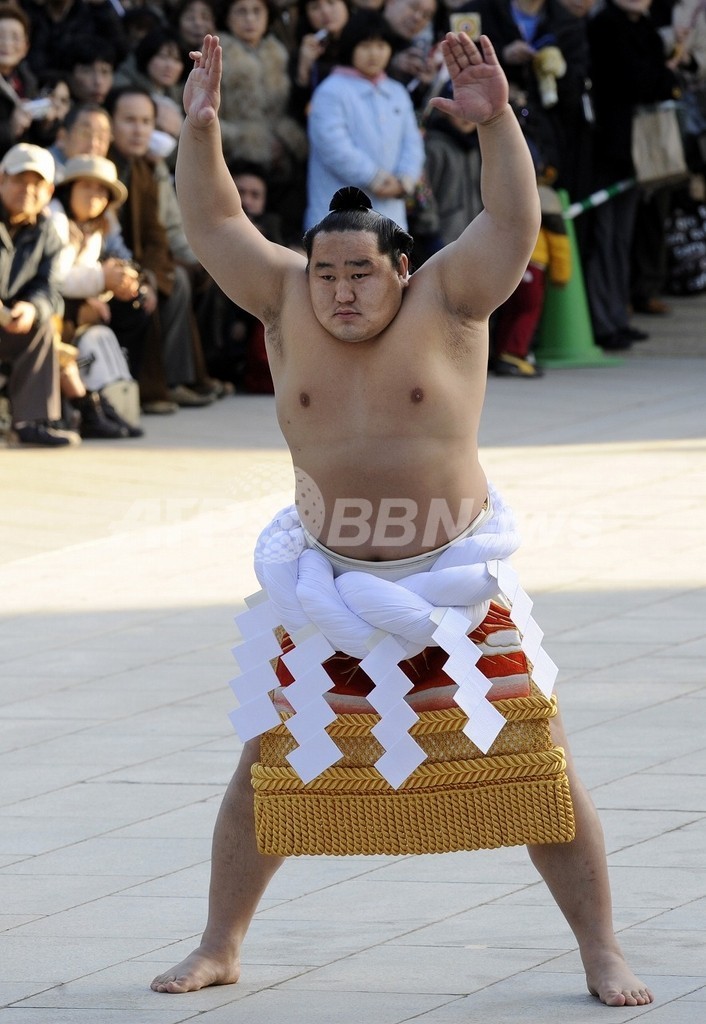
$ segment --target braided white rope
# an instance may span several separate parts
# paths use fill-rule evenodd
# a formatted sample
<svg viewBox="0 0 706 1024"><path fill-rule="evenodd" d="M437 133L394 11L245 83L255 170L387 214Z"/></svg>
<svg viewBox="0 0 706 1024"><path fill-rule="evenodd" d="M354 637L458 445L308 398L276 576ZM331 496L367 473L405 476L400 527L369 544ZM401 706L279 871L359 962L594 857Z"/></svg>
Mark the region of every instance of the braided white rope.
<svg viewBox="0 0 706 1024"><path fill-rule="evenodd" d="M489 561L506 559L520 546L513 515L494 489L489 491L493 514L473 533L443 550L430 570L413 574L394 583L361 571L348 571L335 578L331 564L321 551L309 548L295 505L280 511L259 537L255 551L255 570L259 581L279 615L282 624L290 634L313 622L335 649L362 660L368 653L372 636L378 629L394 637L410 657L435 644L433 635L437 625L430 616L437 608L454 607L468 618L473 630L486 616L489 600L499 593L498 583L486 566Z"/></svg>

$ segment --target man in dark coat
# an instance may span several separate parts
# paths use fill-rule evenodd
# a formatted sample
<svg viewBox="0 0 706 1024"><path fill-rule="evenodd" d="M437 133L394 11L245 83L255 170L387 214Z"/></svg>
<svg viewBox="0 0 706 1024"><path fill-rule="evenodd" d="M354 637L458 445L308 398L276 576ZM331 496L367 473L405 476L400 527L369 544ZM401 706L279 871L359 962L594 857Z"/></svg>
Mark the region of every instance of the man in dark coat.
<svg viewBox="0 0 706 1024"><path fill-rule="evenodd" d="M9 365L8 388L13 427L12 439L16 444L59 447L79 442L78 434L54 428L52 422L60 418L59 365L53 342L54 332L52 317L62 312L62 302L54 280L62 244L44 210L53 192L54 162L47 150L29 144L19 144L8 151L0 165L0 362Z"/></svg>

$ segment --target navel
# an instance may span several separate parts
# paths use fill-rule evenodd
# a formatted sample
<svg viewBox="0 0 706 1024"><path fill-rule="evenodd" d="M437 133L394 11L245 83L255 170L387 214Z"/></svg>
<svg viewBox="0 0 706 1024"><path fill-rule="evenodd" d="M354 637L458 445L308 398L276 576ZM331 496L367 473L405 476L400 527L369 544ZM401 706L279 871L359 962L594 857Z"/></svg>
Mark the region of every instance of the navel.
<svg viewBox="0 0 706 1024"><path fill-rule="evenodd" d="M418 403L422 401L424 397L424 393L421 387L415 387L411 392L410 396L412 403Z"/></svg>
<svg viewBox="0 0 706 1024"><path fill-rule="evenodd" d="M310 396L306 392L302 392L299 397L300 405L303 407L309 407L310 403Z"/></svg>

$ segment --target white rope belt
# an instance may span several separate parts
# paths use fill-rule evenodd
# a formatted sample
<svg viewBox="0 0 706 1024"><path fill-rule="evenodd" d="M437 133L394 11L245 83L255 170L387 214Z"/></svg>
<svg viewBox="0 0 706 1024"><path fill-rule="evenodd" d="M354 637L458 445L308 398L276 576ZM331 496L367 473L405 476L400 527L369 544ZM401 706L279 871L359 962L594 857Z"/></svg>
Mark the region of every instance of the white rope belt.
<svg viewBox="0 0 706 1024"><path fill-rule="evenodd" d="M281 723L270 694L281 685L269 661L280 655L295 681L286 688L286 696L295 713L285 724L299 745L286 759L305 783L338 761L342 753L324 729L336 716L323 695L334 685L322 664L338 650L358 659L375 686L367 698L381 718L372 731L385 751L375 766L390 785L397 789L427 756L408 732L418 718L404 698L413 685L398 664L430 646L440 646L449 656L442 669L458 685L453 699L469 718L463 732L485 753L506 721L485 697L491 684L476 666L482 652L467 636L484 620L491 599L503 593L510 606L510 617L522 636L521 647L532 667L532 679L547 697L552 691L558 670L541 645L543 633L531 615L532 603L507 560L519 545L513 514L493 488L488 489L493 513L474 532L445 548L429 569L394 582L354 570L335 577L329 560L320 550L309 548L295 505L280 511L260 535L255 550L255 570L263 590L245 600L249 609L235 617L244 641L233 650L242 673L230 683L241 705L229 715L240 738L246 741ZM283 656L273 630L283 625L296 647Z"/></svg>

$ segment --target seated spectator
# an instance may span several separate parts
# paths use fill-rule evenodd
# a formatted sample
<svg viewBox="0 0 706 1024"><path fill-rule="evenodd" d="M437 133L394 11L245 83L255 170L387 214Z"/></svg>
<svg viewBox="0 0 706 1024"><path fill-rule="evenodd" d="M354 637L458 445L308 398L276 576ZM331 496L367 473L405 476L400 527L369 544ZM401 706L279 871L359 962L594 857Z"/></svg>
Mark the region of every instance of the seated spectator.
<svg viewBox="0 0 706 1024"><path fill-rule="evenodd" d="M65 300L63 340L76 345L79 334L89 332L95 325L108 325L112 317L108 300L113 295L125 302L135 301L139 294L138 274L134 267L114 258L103 258L103 243L111 228L108 210L117 208L125 202L128 192L118 179L115 164L99 156L77 156L68 161L62 181L57 187L52 206L53 221L63 245L58 274L58 286ZM67 364L62 375L62 391L80 413L82 437L140 437L143 431L124 421L102 394L88 392L81 381L77 365L74 361ZM119 347L118 339L112 334L115 346Z"/></svg>
<svg viewBox="0 0 706 1024"><path fill-rule="evenodd" d="M102 105L113 86L114 71L116 64L116 50L110 40L83 36L75 39L65 52L63 60L64 71L67 75L72 98L77 103L93 102Z"/></svg>
<svg viewBox="0 0 706 1024"><path fill-rule="evenodd" d="M289 56L284 46L269 30L270 9L267 0L231 0L224 9L224 31L220 37L223 50L223 73L219 119L226 158L253 162L263 168L270 182L270 205L279 211L291 234L301 234L307 146L306 133L300 124L288 114L291 86L288 70Z"/></svg>
<svg viewBox="0 0 706 1024"><path fill-rule="evenodd" d="M212 330L207 333L208 343L206 358L209 372L222 380L232 382L238 389L250 393L274 393L264 340L263 326L257 318L235 304L218 288L214 287L211 297L211 318ZM245 162L236 162L230 165L230 171L237 187L245 214L269 241L283 245L280 217L268 209L268 187L266 178L261 168Z"/></svg>
<svg viewBox="0 0 706 1024"><path fill-rule="evenodd" d="M407 228L406 197L412 194L423 170L424 148L411 100L405 87L384 74L392 53L389 25L377 11L356 11L340 35L339 64L314 93L308 123L310 150L305 227L310 228L327 214L330 196L340 188L353 184L370 194L374 209L393 220L403 228Z"/></svg>
<svg viewBox="0 0 706 1024"><path fill-rule="evenodd" d="M178 37L175 31L166 25L161 25L142 38L117 71L114 78L115 86L132 85L149 91L157 106L156 128L178 140L183 122L181 99L183 90L182 79L184 64Z"/></svg>
<svg viewBox="0 0 706 1024"><path fill-rule="evenodd" d="M103 106L93 103L73 104L57 132L56 139L51 150L57 166L57 178L60 179L63 167L67 160L79 155L88 154L106 156L112 137L112 125L110 116Z"/></svg>
<svg viewBox="0 0 706 1024"><path fill-rule="evenodd" d="M132 6L127 9L122 19L122 23L129 55L146 35L158 28L167 26L168 20L166 13L160 6L143 5L145 6Z"/></svg>
<svg viewBox="0 0 706 1024"><path fill-rule="evenodd" d="M62 245L45 210L53 191L54 166L52 156L42 148L22 143L10 148L0 164L0 356L0 361L9 365L8 393L12 417L11 443L24 446L60 447L78 443L81 439L75 432L58 429L55 425L61 414L58 356L54 345L55 327L53 319L62 312L62 304L55 280Z"/></svg>
<svg viewBox="0 0 706 1024"><path fill-rule="evenodd" d="M161 374L155 366L149 370L148 376L139 375L144 411L173 411L163 407L164 400L180 406L201 406L209 404L216 397L206 377L201 343L193 314L191 286L186 270L177 264L170 249L164 225L159 220L159 187L151 164L147 157L156 120L156 108L150 94L134 86L114 91L108 98L107 107L113 122L113 142L109 155L117 167L119 176L128 188L128 200L120 210L120 220L125 241L147 277L147 293L143 302L149 314L158 309L161 363L167 386L167 394L161 394Z"/></svg>
<svg viewBox="0 0 706 1024"><path fill-rule="evenodd" d="M121 298L116 292L109 302L112 328L118 337L121 347L127 351L132 375L136 378L141 378L143 365L153 380L150 400L162 404L154 406L164 412L174 412L177 407L166 399L166 386L161 358L160 330L156 317L156 302L145 285L138 298L134 294ZM107 157L112 138L112 121L107 111L98 105L89 103L72 107L58 133L57 140L51 150L57 165L57 180L61 180L66 162L81 155ZM123 267L130 262L139 270L132 251L124 240L121 227L113 209L108 209L105 216L110 222L110 232L104 237L102 255L105 260L112 258L119 261Z"/></svg>
<svg viewBox="0 0 706 1024"><path fill-rule="evenodd" d="M36 95L36 79L25 59L29 50L29 19L22 9L11 3L0 3L0 157L17 142L24 138L32 123L32 113L25 103Z"/></svg>
<svg viewBox="0 0 706 1024"><path fill-rule="evenodd" d="M23 0L22 5L30 18L31 26L30 36L32 41L29 62L36 76L51 70L63 70L62 60L76 39L91 38L97 41L109 40L114 48L116 60L122 60L127 48L121 20L111 0Z"/></svg>
<svg viewBox="0 0 706 1024"><path fill-rule="evenodd" d="M299 0L297 23L298 46L292 60L290 73L293 81L292 112L302 123L306 123L308 108L314 90L328 75L338 60L338 41L350 15L349 0Z"/></svg>
<svg viewBox="0 0 706 1024"><path fill-rule="evenodd" d="M217 12L216 4L210 0L181 0L169 17L171 23L174 18L180 42L186 72L190 71L192 66L188 56L191 50L200 50L205 34L216 34Z"/></svg>
<svg viewBox="0 0 706 1024"><path fill-rule="evenodd" d="M27 135L27 141L48 148L54 144L59 130L71 107L72 103L71 96L66 75L60 72L49 72L40 76L38 80L38 98L51 101L51 110L46 117L34 119Z"/></svg>

